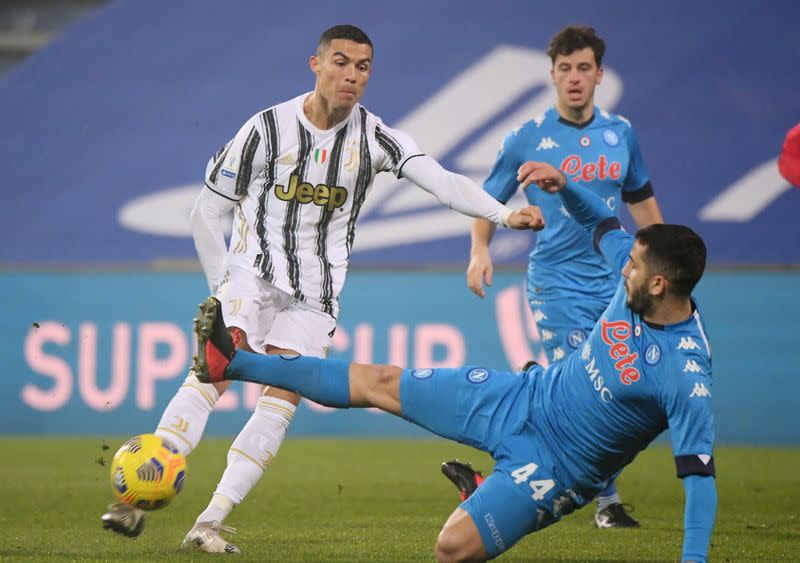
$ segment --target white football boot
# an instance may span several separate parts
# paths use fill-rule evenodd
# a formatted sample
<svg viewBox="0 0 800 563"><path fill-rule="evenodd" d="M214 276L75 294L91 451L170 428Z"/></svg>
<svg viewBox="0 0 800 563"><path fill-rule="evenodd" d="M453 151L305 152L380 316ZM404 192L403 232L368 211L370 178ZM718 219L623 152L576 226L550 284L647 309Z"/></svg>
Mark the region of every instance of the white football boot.
<svg viewBox="0 0 800 563"><path fill-rule="evenodd" d="M214 553L221 553L238 554L242 552L237 546L224 539L220 534L221 531L231 534L236 534L235 528L223 525L216 521L206 522L196 523L186 536L183 541L181 548L185 550L193 550Z"/></svg>

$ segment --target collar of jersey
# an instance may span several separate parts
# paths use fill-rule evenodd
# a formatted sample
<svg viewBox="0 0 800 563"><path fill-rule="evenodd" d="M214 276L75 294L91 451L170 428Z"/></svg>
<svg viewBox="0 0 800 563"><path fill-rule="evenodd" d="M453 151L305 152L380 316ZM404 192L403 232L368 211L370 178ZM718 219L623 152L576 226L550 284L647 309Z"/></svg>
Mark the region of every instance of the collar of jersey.
<svg viewBox="0 0 800 563"><path fill-rule="evenodd" d="M652 323L645 320L641 319L643 323L647 325L647 326L656 330L667 331L677 331L681 330L691 322L694 318L694 314L697 309L694 299L690 299L691 303L692 314L686 319L677 323L666 325L656 323Z"/></svg>
<svg viewBox="0 0 800 563"><path fill-rule="evenodd" d="M296 98L296 114L298 119L304 127L312 133L316 137L325 137L336 134L341 129L346 126L350 120L353 113L359 106L359 104L355 105L347 117L330 129L320 129L311 123L305 115L303 109L303 105L306 98L314 92L308 92Z"/></svg>
<svg viewBox="0 0 800 563"><path fill-rule="evenodd" d="M559 122L567 126L580 130L584 129L594 122L597 114L597 109L593 107L593 113L591 117L586 121L581 123L577 123L566 119L561 116L554 107Z"/></svg>

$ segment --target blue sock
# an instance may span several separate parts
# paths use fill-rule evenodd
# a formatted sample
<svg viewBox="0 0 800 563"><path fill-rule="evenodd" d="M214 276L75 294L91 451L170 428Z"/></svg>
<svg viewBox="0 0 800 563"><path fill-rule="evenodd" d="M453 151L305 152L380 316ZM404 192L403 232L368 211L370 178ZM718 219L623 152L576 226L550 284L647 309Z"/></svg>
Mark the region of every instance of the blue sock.
<svg viewBox="0 0 800 563"><path fill-rule="evenodd" d="M611 497L617 494L616 481L617 480L613 480L605 489L596 495L598 497Z"/></svg>
<svg viewBox="0 0 800 563"><path fill-rule="evenodd" d="M225 372L226 378L270 385L295 392L314 401L329 407L344 408L349 407L350 400L349 383L349 362L337 360L329 360L308 356L268 355L251 353L238 349Z"/></svg>

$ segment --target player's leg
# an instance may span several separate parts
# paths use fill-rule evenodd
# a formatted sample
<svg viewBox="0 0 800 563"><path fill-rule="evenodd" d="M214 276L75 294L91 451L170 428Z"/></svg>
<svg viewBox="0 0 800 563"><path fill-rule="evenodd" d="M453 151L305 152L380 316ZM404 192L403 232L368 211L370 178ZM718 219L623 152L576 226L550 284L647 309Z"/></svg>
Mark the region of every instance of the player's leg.
<svg viewBox="0 0 800 563"><path fill-rule="evenodd" d="M217 534L197 534L198 529L213 527L214 522L222 524L234 507L241 503L256 484L277 455L301 397L296 393L275 387L266 387L250 419L237 437L229 450L226 468L207 508L198 517L193 529L187 536L188 546L205 550L215 550L231 552L235 547ZM301 354L321 357L326 355L335 326L333 317L296 301L286 294L270 286L266 286L265 295L261 298L262 310L277 309L271 322L262 324L270 328L257 341L267 354L281 354L291 357ZM193 538L201 540L200 546Z"/></svg>
<svg viewBox="0 0 800 563"><path fill-rule="evenodd" d="M551 459L544 449L539 447L536 432L531 426L527 425L511 433L504 431L498 448L493 455L497 461L494 473L451 515L437 538L436 557L440 561L482 560L495 557L509 549L527 534L547 527L586 502L584 499L559 481Z"/></svg>
<svg viewBox="0 0 800 563"><path fill-rule="evenodd" d="M188 375L163 412L154 433L174 445L182 455L188 456L198 444L201 439L209 417L218 399L230 385L229 381L210 383L201 383L191 369ZM230 298L231 294L238 295L237 283L238 277L236 272L230 272L221 285L217 294L227 306L224 317L231 320L230 329L235 342L240 342L244 349L248 349L245 331L238 327L248 327L253 324L252 311L240 311L233 307L236 297ZM116 503L109 506L107 511L100 517L103 527L129 537L136 537L144 530L145 512L141 510L122 503Z"/></svg>

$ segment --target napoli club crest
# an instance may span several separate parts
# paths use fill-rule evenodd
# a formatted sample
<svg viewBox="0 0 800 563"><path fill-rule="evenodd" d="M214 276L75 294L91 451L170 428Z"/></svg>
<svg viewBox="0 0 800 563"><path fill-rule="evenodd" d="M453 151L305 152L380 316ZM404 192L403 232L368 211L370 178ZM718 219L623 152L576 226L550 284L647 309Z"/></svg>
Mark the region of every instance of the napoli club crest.
<svg viewBox="0 0 800 563"><path fill-rule="evenodd" d="M619 138L618 134L614 131L610 129L604 130L602 135L605 142L608 146L613 147L617 146L619 143Z"/></svg>
<svg viewBox="0 0 800 563"><path fill-rule="evenodd" d="M661 350L657 344L653 343L647 347L645 354L645 358L646 362L650 365L654 365L658 363L661 357Z"/></svg>
<svg viewBox="0 0 800 563"><path fill-rule="evenodd" d="M467 375L468 380L473 383L482 383L486 381L489 377L489 371L483 368L477 368L469 371Z"/></svg>
<svg viewBox="0 0 800 563"><path fill-rule="evenodd" d="M586 338L584 332L580 330L575 330L570 333L568 337L568 342L570 346L574 349L578 348L582 345Z"/></svg>

